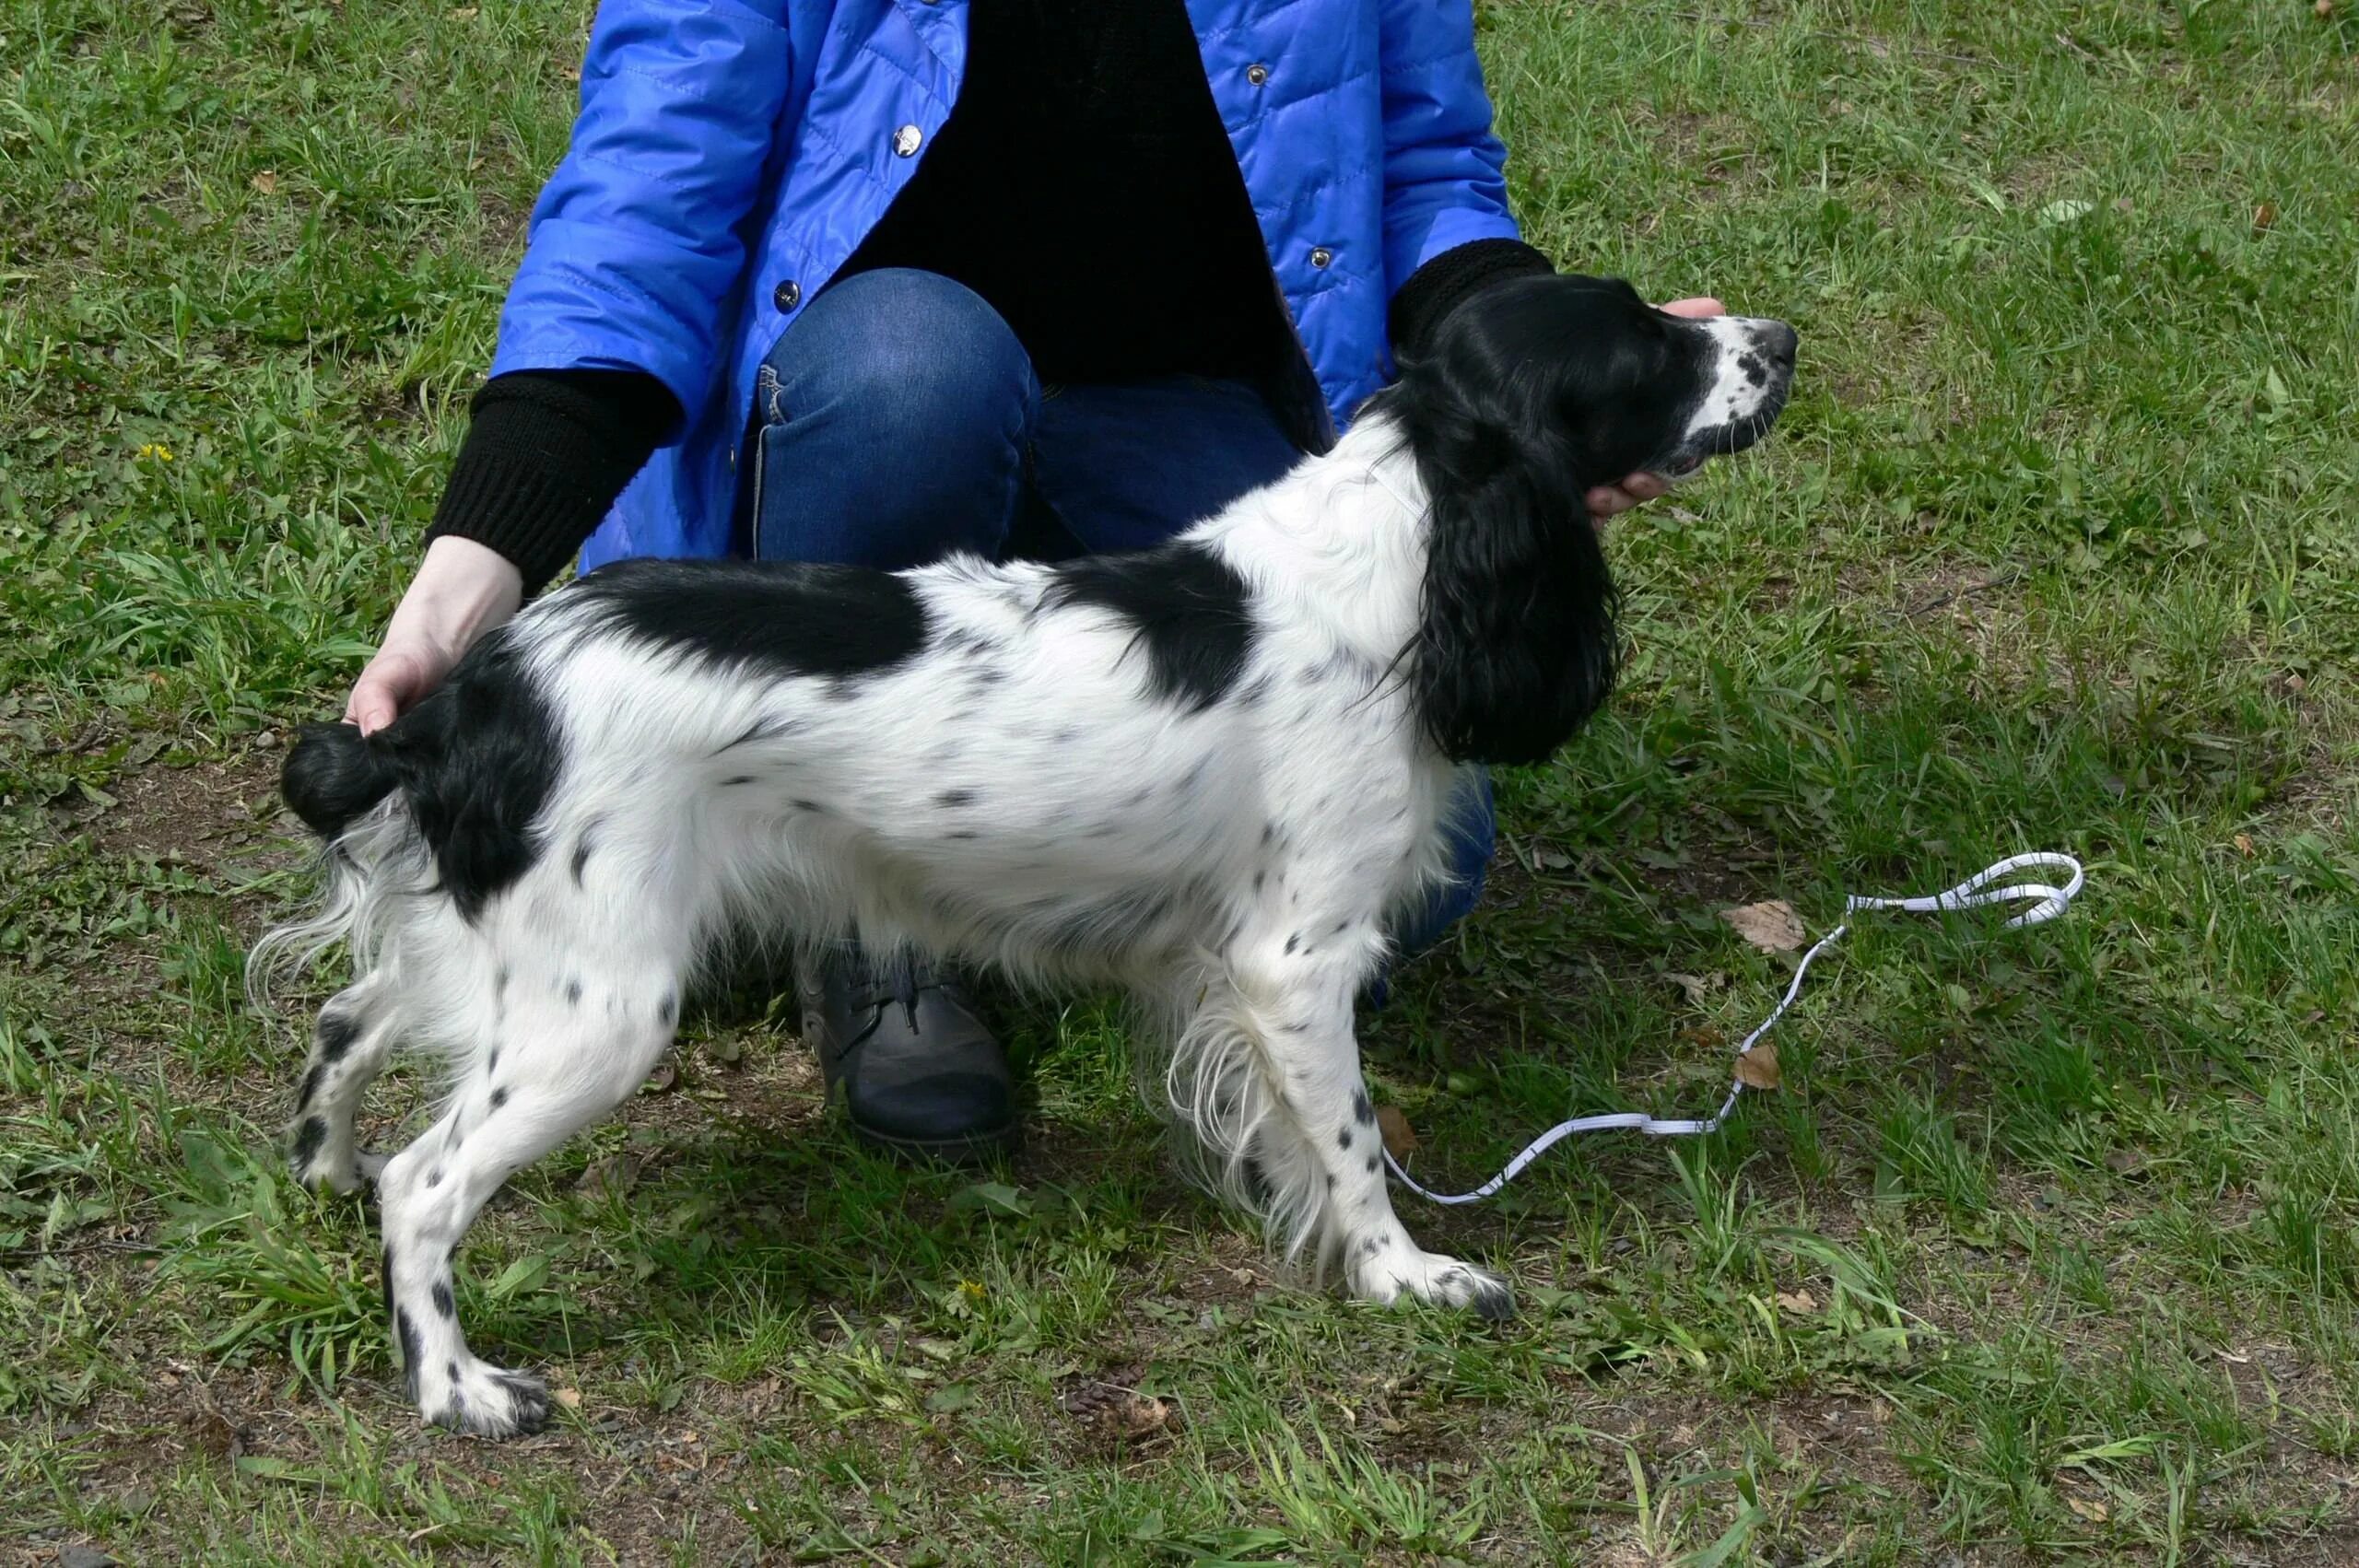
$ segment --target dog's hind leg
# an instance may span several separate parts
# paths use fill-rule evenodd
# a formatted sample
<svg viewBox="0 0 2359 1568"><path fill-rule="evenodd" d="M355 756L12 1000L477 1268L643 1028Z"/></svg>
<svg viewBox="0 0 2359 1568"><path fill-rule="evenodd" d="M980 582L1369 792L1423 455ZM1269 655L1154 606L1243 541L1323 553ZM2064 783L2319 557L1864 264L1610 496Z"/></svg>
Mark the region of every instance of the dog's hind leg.
<svg viewBox="0 0 2359 1568"><path fill-rule="evenodd" d="M1380 1303L1407 1298L1473 1309L1485 1317L1503 1318L1512 1312L1512 1293L1505 1281L1483 1269L1417 1246L1393 1211L1384 1176L1380 1135L1364 1079L1352 1020L1355 996L1376 950L1373 920L1306 924L1269 944L1231 951L1234 989L1226 1005L1253 1070L1240 1076L1240 1094L1267 1095L1264 1113L1250 1117L1250 1157L1260 1207L1284 1238L1297 1247L1314 1246L1321 1263L1340 1263L1353 1295Z"/></svg>
<svg viewBox="0 0 2359 1568"><path fill-rule="evenodd" d="M516 976L500 1027L464 1065L460 1081L440 1120L386 1164L380 1179L386 1297L409 1391L427 1422L489 1437L538 1429L550 1413L548 1391L538 1378L493 1366L470 1353L457 1320L452 1266L458 1244L482 1205L511 1175L618 1106L644 1079L674 1035L679 1010L678 976L638 967L596 978L591 970Z"/></svg>
<svg viewBox="0 0 2359 1568"><path fill-rule="evenodd" d="M360 1154L355 1142L355 1116L367 1089L381 1071L393 1044L398 1023L389 1000L390 991L379 976L371 976L339 992L322 1010L315 1026L312 1045L298 1093L289 1146L289 1168L299 1184L350 1193L376 1173L382 1158Z"/></svg>

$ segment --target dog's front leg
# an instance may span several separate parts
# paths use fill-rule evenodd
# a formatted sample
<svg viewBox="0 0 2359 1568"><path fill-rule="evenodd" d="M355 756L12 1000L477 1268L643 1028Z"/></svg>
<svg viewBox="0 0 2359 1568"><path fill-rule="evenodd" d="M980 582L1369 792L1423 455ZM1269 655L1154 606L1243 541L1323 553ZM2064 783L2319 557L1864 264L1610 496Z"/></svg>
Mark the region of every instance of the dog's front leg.
<svg viewBox="0 0 2359 1568"><path fill-rule="evenodd" d="M1260 982L1240 976L1253 1044L1262 1061L1261 1078L1277 1102L1255 1131L1254 1164L1273 1220L1281 1226L1310 1231L1322 1258L1341 1263L1353 1295L1387 1304L1405 1297L1451 1306L1466 1306L1493 1320L1512 1315L1513 1294L1505 1281L1484 1269L1418 1246L1394 1212L1384 1176L1380 1135L1362 1073L1353 1019L1353 1002L1375 945L1372 923L1337 922L1320 930L1290 930L1253 968Z"/></svg>

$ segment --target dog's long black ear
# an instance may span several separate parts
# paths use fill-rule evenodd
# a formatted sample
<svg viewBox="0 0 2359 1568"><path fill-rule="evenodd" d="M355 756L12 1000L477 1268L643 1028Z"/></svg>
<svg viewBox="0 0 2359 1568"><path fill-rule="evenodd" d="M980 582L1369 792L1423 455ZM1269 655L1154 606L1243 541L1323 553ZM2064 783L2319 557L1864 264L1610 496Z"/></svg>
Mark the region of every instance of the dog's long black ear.
<svg viewBox="0 0 2359 1568"><path fill-rule="evenodd" d="M1518 765L1543 760L1568 739L1610 694L1617 669L1616 589L1589 520L1570 454L1540 450L1502 431L1473 429L1464 441L1416 453L1431 507L1426 567L1412 678L1423 724L1436 745L1454 760Z"/></svg>
<svg viewBox="0 0 2359 1568"><path fill-rule="evenodd" d="M1413 454L1430 506L1422 606L1411 658L1411 684L1426 735L1455 762L1539 762L1558 748L1614 690L1616 589L1584 506L1579 460L1565 435L1525 415L1531 386L1475 409L1456 375L1423 375L1413 369L1384 399Z"/></svg>

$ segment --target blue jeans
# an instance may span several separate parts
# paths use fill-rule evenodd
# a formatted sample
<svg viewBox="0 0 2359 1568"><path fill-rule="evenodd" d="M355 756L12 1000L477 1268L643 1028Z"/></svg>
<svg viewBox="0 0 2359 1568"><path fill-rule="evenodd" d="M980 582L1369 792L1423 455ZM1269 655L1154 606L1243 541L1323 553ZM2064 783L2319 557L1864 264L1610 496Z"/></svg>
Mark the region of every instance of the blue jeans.
<svg viewBox="0 0 2359 1568"><path fill-rule="evenodd" d="M825 290L779 344L758 373L742 505L755 557L905 569L960 549L990 558L1149 548L1287 471L1302 456L1250 384L1187 376L1043 388L1014 332L979 295L948 278L918 270L892 269L858 274ZM1487 778L1453 823L1455 882L1394 934L1404 954L1428 947L1479 898L1495 833Z"/></svg>

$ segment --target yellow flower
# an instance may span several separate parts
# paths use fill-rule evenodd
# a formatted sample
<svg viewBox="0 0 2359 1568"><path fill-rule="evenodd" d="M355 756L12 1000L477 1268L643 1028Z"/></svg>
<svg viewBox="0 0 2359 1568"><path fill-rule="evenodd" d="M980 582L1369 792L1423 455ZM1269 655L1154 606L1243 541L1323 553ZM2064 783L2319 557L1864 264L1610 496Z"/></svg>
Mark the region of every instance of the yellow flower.
<svg viewBox="0 0 2359 1568"><path fill-rule="evenodd" d="M151 458L167 462L173 461L174 454L169 447L155 443L141 444L135 451L135 457L144 459Z"/></svg>

